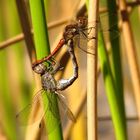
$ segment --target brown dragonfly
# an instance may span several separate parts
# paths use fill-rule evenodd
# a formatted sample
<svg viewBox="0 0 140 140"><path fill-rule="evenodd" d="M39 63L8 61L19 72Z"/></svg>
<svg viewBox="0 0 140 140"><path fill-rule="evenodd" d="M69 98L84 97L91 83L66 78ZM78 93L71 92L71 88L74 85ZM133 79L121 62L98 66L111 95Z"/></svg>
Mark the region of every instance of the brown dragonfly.
<svg viewBox="0 0 140 140"><path fill-rule="evenodd" d="M54 56L59 50L61 48L65 45L67 45L68 41L71 40L77 40L78 44L77 46L83 51L90 54L92 53L86 51L86 49L81 46L86 46L85 43L86 42L91 39L96 39L96 37L88 37L88 34L92 31L90 30L95 30L95 27L91 26L92 27L87 27L88 23L89 25L87 17L79 17L77 21L75 23L67 25L64 30L62 37L59 42L55 49L47 56L33 63L32 67L35 67L36 65L48 60L52 60L50 59L54 57ZM115 20L111 28L107 27L110 25L102 25L102 29L101 26L101 24L99 24L100 31L102 31L104 35L105 39L106 38L110 36L110 40L112 40L118 36L119 35L119 31L113 28L117 25L116 21ZM106 14L102 16L101 17L102 22L105 22L107 16ZM112 16L117 16L114 14L112 14Z"/></svg>

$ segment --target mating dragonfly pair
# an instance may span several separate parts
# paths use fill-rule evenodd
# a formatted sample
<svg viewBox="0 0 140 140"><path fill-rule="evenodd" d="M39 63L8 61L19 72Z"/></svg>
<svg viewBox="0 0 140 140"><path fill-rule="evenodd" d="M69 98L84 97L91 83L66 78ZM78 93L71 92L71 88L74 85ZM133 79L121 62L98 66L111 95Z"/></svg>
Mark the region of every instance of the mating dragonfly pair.
<svg viewBox="0 0 140 140"><path fill-rule="evenodd" d="M81 37L83 40L83 38L87 40L92 39L97 39L94 37L90 37L89 39L88 35L90 32L90 31L95 29L95 27L87 27L88 22L86 17L80 17L76 23L67 25L65 28L63 35L63 37L58 44L51 54L45 57L44 58L33 63L32 67L33 69L36 73L41 75L41 80L42 88L35 96L32 103L27 106L27 107L17 114L17 119L21 120L22 121L30 114L35 103L37 104L42 96L46 96L47 92L51 93L52 94L56 94L58 99L62 104L62 105L65 109L68 117L74 122L75 122L75 118L71 111L70 110L66 105L62 98L63 98L59 91L61 91L72 85L74 81L78 78L78 67L77 60L75 56L74 47L74 42L76 37L78 37L78 47L82 49L84 51L88 53L85 49L82 48L80 43L81 41ZM54 76L61 68L59 64L53 59L55 54L59 51L59 49L63 47L65 45L69 46L68 47L68 52L71 58L73 65L73 75L68 79L61 79L57 81L54 77ZM50 103L49 103L45 106L42 112L41 117L47 117L47 119L49 119L47 115L47 110L51 110L52 113L53 111L53 107L49 107L53 104L50 98L49 100ZM47 67L44 62L49 62L47 61L54 62ZM35 122L38 119L41 121L42 118L38 118L31 122L31 124ZM113 32L114 33L116 38L117 31L114 30ZM50 132L49 129L48 132ZM43 91L48 91L46 92Z"/></svg>

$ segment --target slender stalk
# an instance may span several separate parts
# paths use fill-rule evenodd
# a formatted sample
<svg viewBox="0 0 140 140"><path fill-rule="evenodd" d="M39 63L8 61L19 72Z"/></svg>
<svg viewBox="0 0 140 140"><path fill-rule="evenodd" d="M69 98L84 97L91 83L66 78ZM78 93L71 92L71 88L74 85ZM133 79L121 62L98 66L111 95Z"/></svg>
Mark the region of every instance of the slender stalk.
<svg viewBox="0 0 140 140"><path fill-rule="evenodd" d="M138 65L135 47L134 39L132 33L132 31L129 19L126 5L126 1L124 0L119 0L119 6L121 14L122 22L123 20L122 25L122 29L124 37L125 45L126 43L125 47L128 59L129 66L131 74L132 82L133 82L133 86L135 97L137 109L138 114L139 118L140 121L140 100L139 102L140 96L140 73Z"/></svg>
<svg viewBox="0 0 140 140"><path fill-rule="evenodd" d="M17 7L20 20L20 21L24 35L25 40L26 44L30 59L31 62L32 59L32 52L34 48L34 44L31 31L30 23L28 15L27 10L26 2L23 0L16 0L16 3Z"/></svg>
<svg viewBox="0 0 140 140"><path fill-rule="evenodd" d="M44 1L42 0L30 0L30 5L32 21L34 31L34 35L35 45L37 55L37 59L40 59L45 56L49 54L50 53L49 40L48 35L46 22L45 15ZM53 131L48 135L48 139L51 140L61 140L62 138L62 136L61 125L57 125L55 124L59 124L60 123L55 121L57 121L56 117L59 118L58 108L57 103L56 95L52 93L48 93L52 96L53 96L52 103L57 107L53 108L53 112L57 112L54 114L58 115L58 116L51 115L51 120L49 121L52 121L48 123L53 124L50 126L46 125L46 129L49 130L50 128L48 127L52 127L56 129ZM46 97L43 98L43 102L49 102L47 96L50 97L49 96L48 94ZM49 114L51 114L51 111L48 110L46 115L49 116ZM47 119L50 119L50 118L44 118L46 119L45 121L47 124ZM56 126L51 126L54 125L56 125Z"/></svg>
<svg viewBox="0 0 140 140"><path fill-rule="evenodd" d="M114 125L116 136L118 140L126 140L127 138L126 134L126 130L123 124L122 114L121 116L122 111L120 110L117 92L115 85L115 84L111 70L105 47L105 46L102 33L100 31L98 34L98 53L100 61L101 69L103 73L103 76L106 90L109 103L111 112Z"/></svg>
<svg viewBox="0 0 140 140"><path fill-rule="evenodd" d="M87 122L88 136L88 140L97 140L97 40L90 40L88 43L88 48L89 48L88 52L90 52L94 54L94 55L87 54L87 118L88 118ZM91 21L97 21L98 17L99 5L98 0L89 0L89 10L88 8L89 23L91 23ZM99 28L95 28L97 29L89 33L89 37L93 36L96 37L97 37L97 30ZM95 23L94 27L97 27L97 23ZM88 25L91 26L93 25Z"/></svg>

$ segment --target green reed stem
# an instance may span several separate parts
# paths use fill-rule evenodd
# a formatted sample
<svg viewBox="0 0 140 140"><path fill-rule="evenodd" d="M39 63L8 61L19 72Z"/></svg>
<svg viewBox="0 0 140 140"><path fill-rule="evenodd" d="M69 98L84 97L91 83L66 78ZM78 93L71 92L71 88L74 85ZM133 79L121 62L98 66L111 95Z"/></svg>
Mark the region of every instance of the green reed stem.
<svg viewBox="0 0 140 140"><path fill-rule="evenodd" d="M46 19L45 18L45 14L44 1L42 0L30 0L30 4L31 14L32 21L34 33L35 48L36 48L37 59L40 59L46 56L50 53L49 39L48 35ZM50 126L46 125L46 129L49 130L50 130L50 127L55 128L55 130L48 134L48 139L51 140L62 140L62 134L61 125L56 125L61 123L57 122L54 121L60 121L56 119L56 117L59 118L59 114L60 113L54 113L58 116L51 115L51 119L49 123L53 122L51 123L55 125L57 126ZM53 98L51 102L54 104L55 108L52 109L54 109L53 112L59 112L57 102L56 95L52 93L48 93L46 97L43 98L43 101L45 105L46 103L44 102L49 102L48 97L47 99L48 94L52 94L50 95L54 97ZM50 116L48 115L52 112L48 110L46 116ZM47 118L45 118L46 119L45 121L47 125Z"/></svg>

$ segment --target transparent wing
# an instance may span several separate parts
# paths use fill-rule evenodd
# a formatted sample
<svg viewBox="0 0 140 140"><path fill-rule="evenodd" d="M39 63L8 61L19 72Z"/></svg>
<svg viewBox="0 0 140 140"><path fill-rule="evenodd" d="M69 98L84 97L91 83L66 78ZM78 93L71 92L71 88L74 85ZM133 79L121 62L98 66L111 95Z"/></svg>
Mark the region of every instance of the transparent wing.
<svg viewBox="0 0 140 140"><path fill-rule="evenodd" d="M44 104L46 105L42 106L42 96L46 95L45 94L45 93L42 89L36 93L33 99L31 104L28 105L16 115L16 118L20 125L24 126L34 124L32 123L39 122L39 124L41 120L44 115L45 111L43 110L47 110L48 104Z"/></svg>
<svg viewBox="0 0 140 140"><path fill-rule="evenodd" d="M105 13L101 15L100 16L100 22L98 24L99 31L103 33L103 35L105 42L110 42L119 36L119 31L117 27L117 19L115 19L113 18L117 16L118 15L111 13L113 14L109 14L108 12L106 13ZM91 22L89 23L89 27L86 28L82 30L81 28L80 33L79 35L75 37L76 43L77 46L83 51L90 54L93 54L89 52L87 50L87 42L91 39L97 39L93 36L94 37L89 37L88 34L94 30L95 30L95 27L93 25L96 23L94 22L95 23ZM114 19L112 23L111 24L110 26L109 22L109 18ZM99 41L101 41L100 38ZM91 27L90 25L91 23Z"/></svg>
<svg viewBox="0 0 140 140"><path fill-rule="evenodd" d="M60 107L62 112L65 112L67 117L74 122L76 122L76 120L73 114L69 108L68 107L63 100L61 96L61 94L56 93L58 94L52 93L54 94L47 94L46 99L47 100L49 101L46 101L50 103L49 104L47 111L45 113L44 118L47 131L48 135L49 134L53 131L59 126L57 125L61 125L61 119L59 115L60 114L59 112L57 100L60 104Z"/></svg>
<svg viewBox="0 0 140 140"><path fill-rule="evenodd" d="M99 25L98 28L103 29L101 30L106 31L110 28L114 28L114 25L115 27L118 23L116 22L118 22L117 13L113 13L112 11L112 13L108 12L103 12L105 13L100 13L98 22L96 23ZM87 30L88 28L88 31L90 26L91 27L94 29L95 29L95 25L94 27L96 21L90 21L92 22L88 22L88 25L89 27L84 29ZM102 24L102 28L100 27L100 22ZM109 20L111 20L111 24L109 24Z"/></svg>
<svg viewBox="0 0 140 140"><path fill-rule="evenodd" d="M45 123L47 131L48 135L49 134L57 128L61 121L59 115L59 111L57 101L57 94L53 93L49 94L45 94L47 95L44 99L43 97L44 101L42 102L46 102L50 103L48 105L48 107L45 113L44 118Z"/></svg>
<svg viewBox="0 0 140 140"><path fill-rule="evenodd" d="M104 37L109 36L110 36L110 41L114 39L119 36L119 31L117 27L117 14L115 13L111 13L111 14L108 12L100 14L98 25L99 31L101 31L103 33ZM92 30L96 30L94 29L96 28L91 26L90 28L90 24L93 22L89 23L89 27L86 29L88 30L87 33L91 32ZM109 20L111 20L111 23L109 23Z"/></svg>
<svg viewBox="0 0 140 140"><path fill-rule="evenodd" d="M100 17L99 29L103 34L103 36L106 42L111 41L118 37L120 33L119 32L118 27L117 23L118 24L117 18L117 14L115 13L111 13L111 14L108 12L101 14ZM111 20L111 23L109 23L109 20Z"/></svg>
<svg viewBox="0 0 140 140"><path fill-rule="evenodd" d="M32 103L28 105L21 111L16 115L16 117L20 125L25 126L31 125L35 123L38 123L38 127L42 127L43 124L42 119L44 119L45 125L47 130L47 134L49 134L56 129L58 125L60 125L61 120L60 120L58 107L57 102L57 97L58 95L54 93L48 93L47 91L41 90L34 96Z"/></svg>
<svg viewBox="0 0 140 140"><path fill-rule="evenodd" d="M63 95L59 94L58 93L57 99L58 97L58 100L60 103L63 109L66 113L67 117L73 122L75 123L76 121L76 119L72 112L66 104L63 98Z"/></svg>

